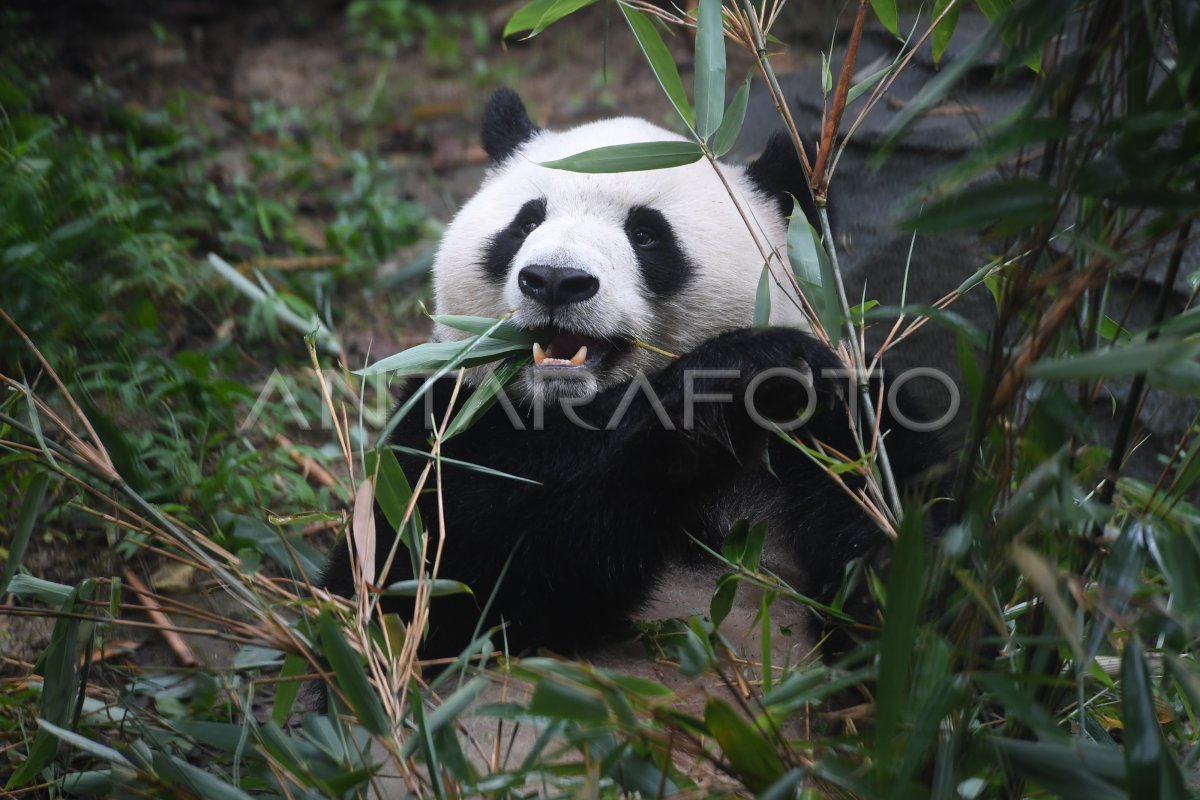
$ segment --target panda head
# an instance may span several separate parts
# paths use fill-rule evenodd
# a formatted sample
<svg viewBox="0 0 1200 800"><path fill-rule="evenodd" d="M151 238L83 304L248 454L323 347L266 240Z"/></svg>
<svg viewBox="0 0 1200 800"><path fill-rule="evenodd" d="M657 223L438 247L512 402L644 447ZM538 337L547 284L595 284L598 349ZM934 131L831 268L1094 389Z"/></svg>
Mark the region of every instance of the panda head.
<svg viewBox="0 0 1200 800"><path fill-rule="evenodd" d="M707 160L665 170L584 175L538 165L601 146L684 138L637 118L619 118L590 123L559 133L535 127L516 93L502 88L491 98L484 115L483 144L493 163L478 193L466 203L447 228L433 265L436 308L443 314L503 317L535 333L534 363L524 369L515 388L524 398L544 401L588 395L664 367L670 354L683 354L715 335L752 324L764 259L746 224L753 225L763 246L786 259L786 230L793 196L809 199L798 161L787 138L775 137L758 160L749 166L721 164L727 188ZM794 296L772 280L772 324L805 325ZM467 335L440 325L434 335L443 341Z"/></svg>

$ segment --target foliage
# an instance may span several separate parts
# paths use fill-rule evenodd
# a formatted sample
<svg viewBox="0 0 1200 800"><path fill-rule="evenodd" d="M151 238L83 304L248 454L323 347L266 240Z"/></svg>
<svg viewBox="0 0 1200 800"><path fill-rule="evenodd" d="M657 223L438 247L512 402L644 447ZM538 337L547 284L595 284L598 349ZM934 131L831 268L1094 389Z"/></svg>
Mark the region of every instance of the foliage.
<svg viewBox="0 0 1200 800"><path fill-rule="evenodd" d="M12 553L23 549L49 489L76 479L112 489L111 514L227 587L252 618L213 621L242 648L230 671L146 674L99 693L104 669L85 657L123 623L120 583L107 578L58 587L17 571L7 590L57 609L56 632L33 677L0 693L25 760L8 788L44 783L78 796L114 791L179 796L361 796L383 770L400 771L406 789L418 794L520 796L544 793L908 797L1187 797L1198 751L1200 512L1193 503L1200 466L1195 295L1180 297L1196 209L1200 18L1188 2L1017 2L979 2L993 26L902 110L895 134L949 94L997 42L1007 46L1000 74L1036 68L1038 79L1024 105L988 131L969 157L915 192L909 224L920 236L988 227L997 259L963 266L962 289L946 299L920 298L943 314L899 312L890 342L931 321L957 328L974 415L947 498L932 508L901 505L891 488L885 444L865 436L860 460L828 459L831 482L852 469L870 480L862 498L896 542L885 574L861 564L847 576L869 587L877 624L847 631L853 646L831 663L775 664L734 652L719 631L734 594L752 586L764 592L758 624L769 640L775 602L809 602L759 566L763 530L742 524L727 539L710 614L646 629L645 640L686 675L713 674L734 691L689 711L665 684L550 657L492 661L500 632L484 631L460 659L426 681L413 657L431 592L463 589L426 580L392 590L417 593L413 624L370 617L369 568L360 564L357 602L311 599L312 548L246 515L222 517L206 533L163 510L209 480L205 509L251 503L232 481L217 481L209 458L174 484L165 478L190 447L237 456L225 417L179 413L174 455L146 459L158 440L78 433L113 409L193 392L224 409L240 390L228 350L214 343L211 358L144 356L162 343L160 302L230 302L192 281L192 236L257 258L306 247L287 202L270 205L238 190L200 211L166 190L191 191L163 171L186 168L198 144L182 136L118 151L30 110L19 81L0 85L8 109L1 196L13 205L0 230L6 269L28 265L4 301L92 404L55 425L17 379L3 405L11 468L26 486ZM701 158L713 159L741 122L744 96L722 109L724 51L714 25L758 57L761 80L778 91L764 46L770 27L746 1L723 11L707 0L692 19L637 1L620 6ZM413 552L435 546L408 505L413 493L436 488L438 445L456 425L447 419L433 436L429 468L406 480L388 449L365 453L339 425L345 468L360 480L346 535L368 538L372 491ZM852 310L841 287L836 238L825 217L822 231L794 228L797 253L783 269L826 337L843 339L859 367L870 362L857 328L883 318L868 302ZM819 202L836 175L839 117L852 91L875 107L907 60L850 86L851 64L835 86L810 188ZM1158 445L1149 480L1129 467L1147 390L1185 401L1181 438ZM502 357L513 349L500 320L457 320L480 338L442 350L425 349L376 366L456 366L469 357ZM150 305L127 304L131 366L111 357L115 343L70 328L145 294ZM328 239L366 261L396 244L396 216L367 213L372 191L346 201L384 240ZM693 106L655 21L698 26ZM987 290L996 298L996 320L984 340L947 310L962 292ZM478 737L477 717L539 732L518 763ZM516 13L506 32L541 30L587 3L534 1ZM299 680L318 674L337 713L294 715ZM1121 279L1141 259L1152 263L1141 279L1158 293L1149 314L1135 315ZM958 19L954 3L936 3L925 33L941 55ZM72 294L89 264L104 263L115 277L98 298ZM488 682L527 681L532 696L478 705ZM39 286L81 316L63 320L38 308ZM567 159L556 168L612 168L612 151ZM872 0L881 24L899 30L895 2ZM1113 426L1096 426L1093 399L1109 393ZM844 618L850 588L820 612L833 623ZM295 175L275 154L264 154L264 175ZM638 169L680 155L633 150ZM290 505L317 505L294 484L283 493ZM272 579L259 563L264 554L286 578ZM36 704L36 725L16 710Z"/></svg>

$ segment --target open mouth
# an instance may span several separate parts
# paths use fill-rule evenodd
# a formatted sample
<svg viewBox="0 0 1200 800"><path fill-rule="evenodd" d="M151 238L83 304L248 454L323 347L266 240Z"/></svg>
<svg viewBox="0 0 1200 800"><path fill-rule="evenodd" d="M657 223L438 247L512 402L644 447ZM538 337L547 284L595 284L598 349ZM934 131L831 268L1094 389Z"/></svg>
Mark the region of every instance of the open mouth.
<svg viewBox="0 0 1200 800"><path fill-rule="evenodd" d="M584 369L593 368L629 349L630 342L598 338L570 331L554 328L544 328L536 331L535 341L532 346L533 364L537 369Z"/></svg>

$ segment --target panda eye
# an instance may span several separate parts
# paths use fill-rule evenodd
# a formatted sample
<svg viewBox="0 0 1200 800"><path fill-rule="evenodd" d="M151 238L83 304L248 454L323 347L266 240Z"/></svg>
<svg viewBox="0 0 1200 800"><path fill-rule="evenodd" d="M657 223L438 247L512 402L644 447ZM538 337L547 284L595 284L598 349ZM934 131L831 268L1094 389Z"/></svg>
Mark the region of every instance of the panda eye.
<svg viewBox="0 0 1200 800"><path fill-rule="evenodd" d="M540 225L540 221L536 220L529 220L522 222L519 226L519 231L524 236L530 235Z"/></svg>
<svg viewBox="0 0 1200 800"><path fill-rule="evenodd" d="M644 249L652 248L659 243L659 239L655 232L647 228L641 227L633 230L629 233L632 242L637 247Z"/></svg>

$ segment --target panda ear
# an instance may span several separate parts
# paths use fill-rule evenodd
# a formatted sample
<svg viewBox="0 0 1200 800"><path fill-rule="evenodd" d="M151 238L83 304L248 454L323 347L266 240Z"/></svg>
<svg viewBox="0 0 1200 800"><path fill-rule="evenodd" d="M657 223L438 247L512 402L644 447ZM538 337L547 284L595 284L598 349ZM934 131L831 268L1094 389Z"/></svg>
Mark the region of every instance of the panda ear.
<svg viewBox="0 0 1200 800"><path fill-rule="evenodd" d="M746 167L748 177L759 190L776 200L782 216L786 218L793 212L793 195L809 222L819 230L819 222L813 200L801 164L790 139L784 131L776 131L770 137L760 156Z"/></svg>
<svg viewBox="0 0 1200 800"><path fill-rule="evenodd" d="M501 88L494 92L484 111L482 127L482 146L494 163L502 162L540 130L530 119L523 103L516 92L508 88Z"/></svg>

